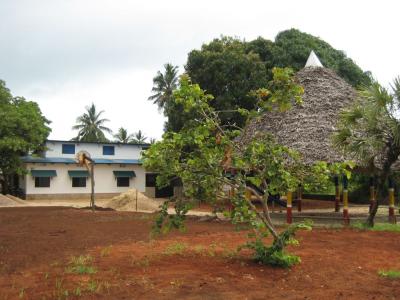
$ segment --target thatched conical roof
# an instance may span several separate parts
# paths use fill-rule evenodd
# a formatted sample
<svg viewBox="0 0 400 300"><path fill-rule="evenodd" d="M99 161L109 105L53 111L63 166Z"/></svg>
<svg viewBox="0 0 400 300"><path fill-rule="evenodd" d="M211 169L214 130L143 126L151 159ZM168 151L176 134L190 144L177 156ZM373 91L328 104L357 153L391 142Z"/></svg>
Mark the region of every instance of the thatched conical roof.
<svg viewBox="0 0 400 300"><path fill-rule="evenodd" d="M351 104L356 97L356 91L333 71L327 68L311 66L300 70L296 75L296 79L304 89L303 101L302 105L295 105L289 110L285 112L268 112L259 118L248 124L239 140L239 144L244 144L261 132L269 132L276 138L279 143L298 151L302 154L304 162L308 164L318 161L336 162L345 160L345 158L332 147L332 134L334 133L340 111Z"/></svg>

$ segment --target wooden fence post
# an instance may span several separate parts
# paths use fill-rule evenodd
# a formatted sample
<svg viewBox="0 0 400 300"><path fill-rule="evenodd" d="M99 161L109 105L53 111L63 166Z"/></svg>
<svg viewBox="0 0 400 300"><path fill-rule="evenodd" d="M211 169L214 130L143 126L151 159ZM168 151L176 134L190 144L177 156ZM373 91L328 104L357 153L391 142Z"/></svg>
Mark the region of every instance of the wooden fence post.
<svg viewBox="0 0 400 300"><path fill-rule="evenodd" d="M292 193L293 192L289 191L287 193L287 223L290 224L292 223Z"/></svg>
<svg viewBox="0 0 400 300"><path fill-rule="evenodd" d="M339 177L337 176L334 177L335 189L335 212L339 212L340 210L340 194Z"/></svg>
<svg viewBox="0 0 400 300"><path fill-rule="evenodd" d="M394 211L394 205L395 201L394 192L394 185L393 180L390 176L389 178L389 222L394 224L396 223L396 219Z"/></svg>
<svg viewBox="0 0 400 300"><path fill-rule="evenodd" d="M343 217L344 223L345 225L349 225L350 222L348 208L348 180L345 174L343 177Z"/></svg>
<svg viewBox="0 0 400 300"><path fill-rule="evenodd" d="M298 187L297 198L297 208L298 212L301 212L302 210L302 186L300 183Z"/></svg>

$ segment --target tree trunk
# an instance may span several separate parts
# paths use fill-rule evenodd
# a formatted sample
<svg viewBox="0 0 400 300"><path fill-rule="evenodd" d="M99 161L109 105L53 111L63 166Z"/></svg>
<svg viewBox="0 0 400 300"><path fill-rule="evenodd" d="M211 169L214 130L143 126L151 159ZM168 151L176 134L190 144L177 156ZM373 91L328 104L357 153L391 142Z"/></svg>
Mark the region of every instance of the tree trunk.
<svg viewBox="0 0 400 300"><path fill-rule="evenodd" d="M374 201L367 219L366 221L366 225L369 227L373 227L374 225L374 221L377 211L379 207L380 201L383 200L384 196L384 191L385 183L388 177L388 175L384 175L379 179L379 183L377 189L376 196L377 194L375 201Z"/></svg>
<svg viewBox="0 0 400 300"><path fill-rule="evenodd" d="M389 177L390 176L391 168L394 162L396 162L400 154L400 148L396 147L389 147L389 148L386 154L386 159L383 164L382 171L379 176L378 181L376 194L377 194L374 204L371 208L369 215L365 223L369 227L374 227L374 220L380 203L384 198L385 188L385 184Z"/></svg>

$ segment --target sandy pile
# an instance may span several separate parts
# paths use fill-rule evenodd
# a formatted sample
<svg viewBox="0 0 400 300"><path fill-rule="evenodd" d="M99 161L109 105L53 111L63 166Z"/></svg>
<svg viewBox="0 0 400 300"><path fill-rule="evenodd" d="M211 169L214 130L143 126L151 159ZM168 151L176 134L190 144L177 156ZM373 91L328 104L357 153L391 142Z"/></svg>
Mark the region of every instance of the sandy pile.
<svg viewBox="0 0 400 300"><path fill-rule="evenodd" d="M103 206L105 207L114 209L118 211L136 211L136 198L137 200L137 211L149 211L153 212L159 210L159 206L164 202L161 200L155 200L144 195L143 193L139 192L135 189L131 189L126 192L122 193L119 195L113 198L107 203Z"/></svg>
<svg viewBox="0 0 400 300"><path fill-rule="evenodd" d="M15 206L26 205L23 200L20 199L20 198L9 195L5 196L7 195L0 194L0 207L5 206Z"/></svg>
<svg viewBox="0 0 400 300"><path fill-rule="evenodd" d="M26 202L26 201L21 199L21 198L8 194L5 196L7 197L12 200L13 200L18 203L24 205L28 204Z"/></svg>

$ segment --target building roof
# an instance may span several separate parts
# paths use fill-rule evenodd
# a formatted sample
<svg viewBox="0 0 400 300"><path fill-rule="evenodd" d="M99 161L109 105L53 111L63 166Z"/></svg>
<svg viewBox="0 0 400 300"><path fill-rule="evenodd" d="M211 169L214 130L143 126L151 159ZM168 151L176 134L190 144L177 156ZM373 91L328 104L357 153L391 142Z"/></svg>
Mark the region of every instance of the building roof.
<svg viewBox="0 0 400 300"><path fill-rule="evenodd" d="M25 156L21 158L23 162L28 163L59 163L72 164L76 164L76 162L73 158L51 157L39 157L29 156ZM141 160L137 159L107 159L93 158L95 162L95 164L125 164L138 165L142 164Z"/></svg>
<svg viewBox="0 0 400 300"><path fill-rule="evenodd" d="M302 105L294 105L290 110L283 112L268 112L248 124L238 142L243 145L249 142L252 138L264 133L271 133L277 140L277 142L301 153L305 164L311 164L317 161L337 162L344 161L345 157L334 148L332 144L332 135L335 131L340 111L351 104L356 98L356 91L333 71L327 68L315 67L308 67L299 71L296 75L296 80L304 89L303 101Z"/></svg>
<svg viewBox="0 0 400 300"><path fill-rule="evenodd" d="M323 67L323 66L318 57L313 50L312 50L308 58L306 63L305 68L310 67Z"/></svg>
<svg viewBox="0 0 400 300"><path fill-rule="evenodd" d="M89 144L108 145L122 145L141 146L148 147L152 144L146 143L140 143L142 144L136 143L129 143L111 142L87 142L81 141L63 140L56 140L48 139L50 140L46 140L46 142L54 143L58 143L77 144Z"/></svg>

